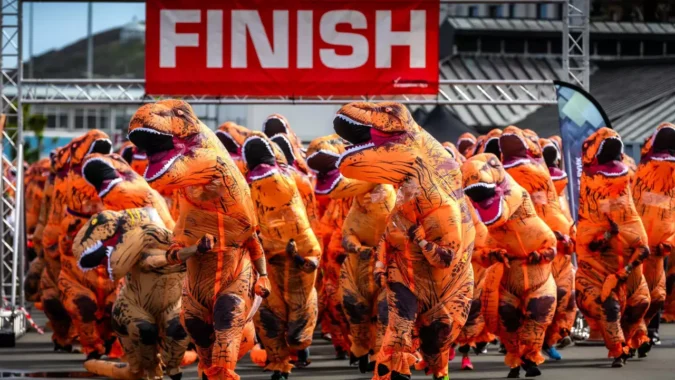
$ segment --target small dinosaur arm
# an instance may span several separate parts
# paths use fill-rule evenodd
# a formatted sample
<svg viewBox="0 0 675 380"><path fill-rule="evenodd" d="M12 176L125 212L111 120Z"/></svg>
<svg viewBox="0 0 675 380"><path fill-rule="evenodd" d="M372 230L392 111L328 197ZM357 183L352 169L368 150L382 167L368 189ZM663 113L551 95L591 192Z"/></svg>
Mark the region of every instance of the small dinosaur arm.
<svg viewBox="0 0 675 380"><path fill-rule="evenodd" d="M410 376L410 367L416 360L412 333L419 331L420 351L429 368L428 372L439 378L447 377L449 347L459 334L468 314L473 290L473 274L470 263L475 232L468 207L464 203L459 166L442 145L417 125L404 105L396 103L352 103L340 108L334 121L334 128L341 137L352 143L340 157L338 166L343 176L364 181L399 186L397 201L384 233L384 252L387 271L389 321L382 347L377 356L377 367L374 379L390 379L396 375Z"/></svg>
<svg viewBox="0 0 675 380"><path fill-rule="evenodd" d="M127 278L125 286L121 289L113 307L112 324L124 348L126 363L122 364L115 362L99 360L85 361L85 368L92 373L116 379L152 378L163 375L163 367L172 379L181 379L180 365L188 344L187 334L180 323L181 287L184 279L185 266L170 265L165 258L165 252L171 243L171 232L164 225L156 210L152 208L135 208L122 211L105 211L92 217L75 238L72 250L80 267L86 272L102 265L115 281ZM204 247L213 242L207 236L200 241L198 246L185 248L191 254L207 252Z"/></svg>
<svg viewBox="0 0 675 380"><path fill-rule="evenodd" d="M581 179L577 241L578 269L576 273L576 295L577 305L593 330L602 332L610 356L618 360L628 354L629 348L636 348L647 340L643 318L649 306L649 291L642 272L642 262L650 255L646 233L634 204L630 188L629 170L622 161L623 145L618 134L610 129L601 127L582 144L582 156L583 170ZM622 314L630 315L631 322L622 320Z"/></svg>
<svg viewBox="0 0 675 380"><path fill-rule="evenodd" d="M264 134L254 132L243 144L242 154L248 168L246 177L251 189L251 195L255 205L260 227L259 235L263 243L271 287L280 290L272 294L263 301L255 319L258 334L266 351L268 363L264 369L289 374L293 366L291 358L292 354L302 352L307 354L317 320L317 296L315 287L316 273L321 255L321 248L311 228L298 188L282 153ZM298 361L307 362L307 356L302 357L298 354Z"/></svg>
<svg viewBox="0 0 675 380"><path fill-rule="evenodd" d="M164 199L156 190L152 189L148 183L130 167L122 157L116 154L106 155L96 153L87 155L82 166L82 175L87 182L94 187L106 210L121 211L127 209L147 207L154 208L167 228L174 229L175 223L171 216L167 205Z"/></svg>
<svg viewBox="0 0 675 380"><path fill-rule="evenodd" d="M211 254L190 257L182 307L183 323L198 349L200 371L210 377L238 379L235 369L246 320L253 304L253 293L262 297L269 295L270 288L262 246L256 234L258 227L249 189L242 174L216 135L197 118L187 102L176 100L166 100L140 107L130 122L129 139L148 154L149 162L145 177L151 186L162 193L175 192L180 198L180 214L176 222L172 247L167 253L167 260L172 263L182 263L179 252L182 248L196 244L198 238L207 234L214 236L216 241Z"/></svg>
<svg viewBox="0 0 675 380"><path fill-rule="evenodd" d="M349 337L350 331L340 290L340 278L341 266L347 256L342 244L343 240L343 223L353 201L353 197L334 198L329 195L342 178L336 165L339 156L344 150L344 142L336 135L330 135L316 138L309 144L307 152L307 162L312 171L316 173L316 184L315 189L318 199L325 198L330 200L325 211L316 226L315 231L323 244L323 255L320 265L322 272L321 284L322 290L320 297L324 306L324 313L322 317L322 326L326 325L332 336L332 343L339 354L349 352L351 345Z"/></svg>
<svg viewBox="0 0 675 380"><path fill-rule="evenodd" d="M650 291L650 306L645 317L645 323L648 325L654 317L658 317L658 312L666 304L663 318L667 321L675 320L675 293L672 285L675 280L674 274L670 274L667 281L664 269L665 257L671 256L671 261L675 259L671 253L675 244L675 204L673 200L675 193L675 157L672 153L675 149L675 125L668 123L662 123L657 128L655 132L647 141L642 150L642 158L637 168L632 185L632 194L635 205L646 231L651 254L643 263L643 269L645 278ZM666 281L670 282L671 295L666 294ZM671 303L665 304L667 295Z"/></svg>
<svg viewBox="0 0 675 380"><path fill-rule="evenodd" d="M482 250L477 251L484 266L489 268L482 295L482 305L488 330L499 335L507 350L505 364L511 368L520 367L523 358L537 365L545 360L540 354L545 332L553 317L556 301L555 284L551 275L550 261L556 256L555 236L551 230L537 215L529 195L504 169L497 157L491 154L480 154L470 158L462 166L463 181L465 194L470 198L478 216L488 229L489 235Z"/></svg>
<svg viewBox="0 0 675 380"><path fill-rule="evenodd" d="M72 252L73 239L92 214L103 211L103 205L94 188L90 186L82 176L82 166L85 156L90 153L110 154L113 146L107 134L98 130L92 130L73 140L69 143L70 154L69 169L65 184L66 208L61 225L61 234L59 238L61 269L58 282L63 303L70 316L79 335L83 350L89 358L96 358L110 351L115 339L110 322L109 312L116 296L117 284L102 270L83 272L78 266ZM96 322L103 319L103 323Z"/></svg>

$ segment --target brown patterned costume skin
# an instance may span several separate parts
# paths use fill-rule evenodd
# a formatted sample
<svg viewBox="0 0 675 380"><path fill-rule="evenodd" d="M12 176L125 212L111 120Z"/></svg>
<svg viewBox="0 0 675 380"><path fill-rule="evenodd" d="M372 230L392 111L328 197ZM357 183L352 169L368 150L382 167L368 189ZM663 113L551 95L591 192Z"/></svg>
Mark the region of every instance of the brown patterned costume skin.
<svg viewBox="0 0 675 380"><path fill-rule="evenodd" d="M167 100L142 106L132 118L129 129L129 139L147 153L150 162L145 177L154 189L179 194L180 214L175 226L172 249L166 255L170 263L181 262L180 249L195 245L199 239L208 234L216 239L214 247L204 254L187 258L187 278L184 285L181 315L181 322L197 347L200 371L210 379L240 379L234 370L239 357L242 334L248 330L248 318L255 293L261 296L269 294L263 250L256 235L257 225L255 211L245 179L213 131L198 120L188 103L176 100ZM254 265L261 277L254 273Z"/></svg>
<svg viewBox="0 0 675 380"><path fill-rule="evenodd" d="M567 217L561 208L557 190L552 180L549 168L544 160L539 142L539 137L533 132L529 130L524 131L514 126L508 126L500 138L500 143L504 165L507 171L519 185L526 189L530 195L537 213L554 232L558 240L556 256L551 264L551 268L557 289L557 300L556 313L547 333L545 345L552 346L562 338L568 336L575 320L576 314L574 284L574 268L571 255L574 251L573 245L574 229L572 220Z"/></svg>
<svg viewBox="0 0 675 380"><path fill-rule="evenodd" d="M71 317L66 310L61 299L61 292L57 284L61 268L59 244L59 238L61 230L61 225L66 209L66 195L67 185L66 180L69 168L70 152L70 145L65 146L57 149L51 159L51 173L45 185L43 201L41 207L40 219L37 229L44 223L42 231L43 258L46 264L40 279L41 299L43 309L53 330L52 339L56 349L64 348L67 352L71 350L74 333L74 328Z"/></svg>
<svg viewBox="0 0 675 380"><path fill-rule="evenodd" d="M86 181L82 175L82 162L88 153L111 153L112 145L107 135L99 130L92 130L82 136L72 140L70 144L70 168L65 182L66 202L66 209L61 225L59 244L61 267L58 283L63 303L74 323L84 352L88 359L97 358L104 354L109 353L116 339L111 328L111 311L116 295L117 285L102 268L84 273L80 268L72 252L72 245L74 237L91 216L103 209L103 205L95 190Z"/></svg>
<svg viewBox="0 0 675 380"><path fill-rule="evenodd" d="M326 327L332 338L331 340L339 359L345 359L351 347L350 330L340 290L340 277L342 265L347 256L343 244L343 224L354 199L350 197L341 198L330 195L337 184L336 179L341 177L336 165L337 158L344 150L344 142L336 135L328 135L314 140L309 144L307 152L307 163L312 170L318 174L315 189L319 199L324 198L331 199L318 224L319 236L323 245L323 254L320 266L322 276L321 280L319 298L319 308L322 328Z"/></svg>
<svg viewBox="0 0 675 380"><path fill-rule="evenodd" d="M675 142L675 125L668 123L660 124L655 133L645 144L642 150L642 157L634 178L632 189L632 193L637 211L641 217L647 236L651 255L643 263L643 269L645 278L650 291L651 304L645 316L645 322L648 326L664 305L666 300L666 277L664 265L665 257L670 256L671 262L675 256L671 254L675 243L675 204L673 200L675 196L675 158L672 154L672 147ZM665 309L664 319L673 320L673 306ZM675 276L668 279L672 293L672 288Z"/></svg>
<svg viewBox="0 0 675 380"><path fill-rule="evenodd" d="M389 309L388 326L377 361L374 379L391 379L410 378L410 365L416 361L413 334L419 332L420 351L430 373L441 379L448 377L448 354L450 346L459 334L468 316L473 290L473 272L470 265L475 233L470 212L463 196L459 166L442 145L417 125L406 108L398 103L351 103L341 108L334 122L335 131L342 137L354 144L341 155L338 165L341 173L346 177L377 183L399 185L396 204L385 230L382 256L387 269L387 296Z"/></svg>
<svg viewBox="0 0 675 380"><path fill-rule="evenodd" d="M528 193L506 172L496 156L489 154L478 154L462 165L465 194L471 199L477 213L488 228L489 236L483 250L475 250L486 267L490 266L482 294L482 305L488 330L497 334L508 351L504 361L511 370L508 377L517 377L521 364L526 368L528 376L536 376L538 371L535 367L545 361L541 352L545 333L554 316L556 300L555 283L551 274L551 261L555 256L556 237L551 230L537 214Z"/></svg>
<svg viewBox="0 0 675 380"><path fill-rule="evenodd" d="M299 366L308 365L308 350L317 320L317 294L314 286L322 250L312 230L298 189L283 155L264 134L254 132L243 144L242 156L247 165L247 178L260 225L259 235L263 245L271 286L271 294L262 303L259 311L254 318L258 333L267 354L267 370L275 371L277 376L284 374L288 375L293 367L292 358L297 353Z"/></svg>
<svg viewBox="0 0 675 380"><path fill-rule="evenodd" d="M25 175L25 216L26 232L28 240L32 243L35 256L31 261L24 282L24 288L26 300L34 302L39 301L40 297L39 288L41 276L45 266L43 255L42 235L44 227L44 218L42 224L39 223L40 213L45 195L45 185L50 174L51 163L49 157L38 161L30 166ZM35 233L38 231L39 235Z"/></svg>
<svg viewBox="0 0 675 380"><path fill-rule="evenodd" d="M643 318L648 309L650 301L649 290L643 275L641 262L649 256L649 250L646 232L632 199L628 169L622 162L623 146L617 133L607 128L602 128L589 137L582 146L583 173L581 179L577 241L578 269L576 274L577 304L584 315L592 330L602 332L610 357L615 358L614 366L622 366L630 348L636 348L648 340Z"/></svg>
<svg viewBox="0 0 675 380"><path fill-rule="evenodd" d="M112 315L112 324L124 348L126 364L107 361L93 360L85 361L85 368L90 372L117 379L141 379L161 377L165 371L172 379L181 379L180 364L188 344L187 334L180 323L181 289L185 274L185 265L168 265L164 254L171 244L172 233L164 225L156 210L152 208L131 208L121 211L105 211L93 216L77 235L73 245L73 252L81 268L86 271L102 266L115 281L126 279L114 304Z"/></svg>
<svg viewBox="0 0 675 380"><path fill-rule="evenodd" d="M563 161L562 140L559 136L552 136L549 138L540 138L539 143L545 161L555 188L558 195L560 207L567 219L573 222L573 220L569 206L569 201L566 190L568 182L568 177L562 166ZM575 236L571 235L569 236L574 240Z"/></svg>

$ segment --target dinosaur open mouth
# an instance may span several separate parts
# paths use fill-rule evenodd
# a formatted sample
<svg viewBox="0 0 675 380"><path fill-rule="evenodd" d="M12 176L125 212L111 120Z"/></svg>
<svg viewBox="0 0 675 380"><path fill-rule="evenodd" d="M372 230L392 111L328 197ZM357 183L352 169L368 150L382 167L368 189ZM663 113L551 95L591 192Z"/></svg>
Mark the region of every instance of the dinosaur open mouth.
<svg viewBox="0 0 675 380"><path fill-rule="evenodd" d="M128 146L124 148L121 153L122 158L129 164L131 164L134 155L132 146Z"/></svg>
<svg viewBox="0 0 675 380"><path fill-rule="evenodd" d="M245 163L248 169L246 176L248 181L251 182L271 176L277 172L276 159L273 150L268 141L256 136L252 136L245 141L242 148L242 155Z"/></svg>
<svg viewBox="0 0 675 380"><path fill-rule="evenodd" d="M112 142L108 139L96 139L91 145L89 149L88 154L93 153L108 154L112 153Z"/></svg>
<svg viewBox="0 0 675 380"><path fill-rule="evenodd" d="M542 151L543 157L548 168L550 176L554 181L563 179L567 177L567 175L560 167L560 153L557 147L553 144L549 144L544 147Z"/></svg>
<svg viewBox="0 0 675 380"><path fill-rule="evenodd" d="M395 132L391 133L383 132L368 125L359 122L349 117L338 113L333 122L335 131L338 135L352 144L345 147L345 151L340 157L336 165L338 166L346 157L367 149L378 147L401 137L405 132Z"/></svg>
<svg viewBox="0 0 675 380"><path fill-rule="evenodd" d="M142 127L132 130L129 134L128 138L138 147L146 153L148 161L148 165L144 176L148 182L156 180L168 171L176 160L181 157L186 149L185 142L171 134L160 132L151 128Z"/></svg>
<svg viewBox="0 0 675 380"><path fill-rule="evenodd" d="M313 153L307 157L307 164L312 171L316 174L316 180L315 193L324 195L330 193L338 184L342 177L337 167L337 163L340 157L337 153L325 150L320 150Z"/></svg>
<svg viewBox="0 0 675 380"><path fill-rule="evenodd" d="M472 184L464 188L464 193L470 198L473 205L476 210L479 217L485 225L490 225L497 221L502 216L502 198L501 191L497 191L498 187L494 184L480 182L478 183Z"/></svg>
<svg viewBox="0 0 675 380"><path fill-rule="evenodd" d="M510 134L503 134L499 139L499 148L501 151L503 158L503 168L510 168L529 163L530 159L528 155L526 142L520 137L517 135L508 133Z"/></svg>
<svg viewBox="0 0 675 380"><path fill-rule="evenodd" d="M293 165L296 159L292 146L285 134L278 134L271 137L272 141L277 144L282 151L287 161L288 165Z"/></svg>
<svg viewBox="0 0 675 380"><path fill-rule="evenodd" d="M613 137L603 139L596 155L596 160L597 164L590 166L590 174L600 174L607 177L615 177L622 176L628 173L628 167L622 162L623 144L619 138Z"/></svg>
<svg viewBox="0 0 675 380"><path fill-rule="evenodd" d="M499 159L501 159L501 153L499 139L498 137L492 137L486 142L484 152L493 154Z"/></svg>
<svg viewBox="0 0 675 380"><path fill-rule="evenodd" d="M230 134L224 131L216 130L216 135L223 145L232 157L239 157L239 150L240 146L239 145Z"/></svg>
<svg viewBox="0 0 675 380"><path fill-rule="evenodd" d="M110 261L110 257L115 247L118 243L122 232L117 230L113 236L105 240L98 240L84 250L78 262L79 267L85 272L102 265L106 266L110 278L113 279L113 273Z"/></svg>
<svg viewBox="0 0 675 380"><path fill-rule="evenodd" d="M649 157L650 159L660 161L675 161L675 130L671 127L667 126L658 130L653 139L653 145Z"/></svg>
<svg viewBox="0 0 675 380"><path fill-rule="evenodd" d="M288 134L289 132L288 127L283 119L273 116L266 120L263 124L263 133L269 138L270 138L280 133Z"/></svg>
<svg viewBox="0 0 675 380"><path fill-rule="evenodd" d="M123 181L117 173L117 172L109 163L102 159L97 157L95 157L88 160L83 164L82 173L83 176L87 182L94 186L100 198L102 198L112 190L114 186Z"/></svg>
<svg viewBox="0 0 675 380"><path fill-rule="evenodd" d="M470 148L475 144L475 140L474 140L467 138L461 138L463 139L459 139L457 146L458 150L463 154Z"/></svg>

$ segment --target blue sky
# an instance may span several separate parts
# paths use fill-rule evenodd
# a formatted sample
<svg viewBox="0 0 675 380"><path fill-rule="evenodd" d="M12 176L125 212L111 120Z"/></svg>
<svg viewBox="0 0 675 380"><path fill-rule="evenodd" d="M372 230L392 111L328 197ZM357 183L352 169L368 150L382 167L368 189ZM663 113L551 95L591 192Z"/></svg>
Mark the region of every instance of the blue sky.
<svg viewBox="0 0 675 380"><path fill-rule="evenodd" d="M86 36L87 30L87 3L38 3L33 3L34 17L34 28L33 51L36 56L48 50L60 48ZM93 3L93 29L94 33L122 25L132 20L134 16L141 20L145 20L145 3ZM24 59L29 57L28 43L30 35L29 30L29 4L24 2Z"/></svg>

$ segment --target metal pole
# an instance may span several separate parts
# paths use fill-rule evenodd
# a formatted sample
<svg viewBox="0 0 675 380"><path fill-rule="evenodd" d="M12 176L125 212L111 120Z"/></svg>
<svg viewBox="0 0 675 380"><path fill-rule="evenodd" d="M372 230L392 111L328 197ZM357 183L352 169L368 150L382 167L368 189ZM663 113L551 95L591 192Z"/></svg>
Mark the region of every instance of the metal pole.
<svg viewBox="0 0 675 380"><path fill-rule="evenodd" d="M582 45L583 56L582 60L583 64L583 73L584 89L590 92L590 59L589 55L590 49L590 0L582 0L583 24L582 40L583 46Z"/></svg>
<svg viewBox="0 0 675 380"><path fill-rule="evenodd" d="M562 22L563 26L562 37L562 63L565 81L571 82L570 68L569 55L569 46L571 35L570 37L569 28L570 0L568 0L563 6L563 13Z"/></svg>
<svg viewBox="0 0 675 380"><path fill-rule="evenodd" d="M29 64L28 77L33 79L34 75L34 63L33 59L34 55L33 45L34 41L34 2L29 2L29 35L30 33L29 40Z"/></svg>
<svg viewBox="0 0 675 380"><path fill-rule="evenodd" d="M87 45L87 77L91 79L93 76L93 32L93 3L89 1L88 6L88 26L87 33L88 38Z"/></svg>

